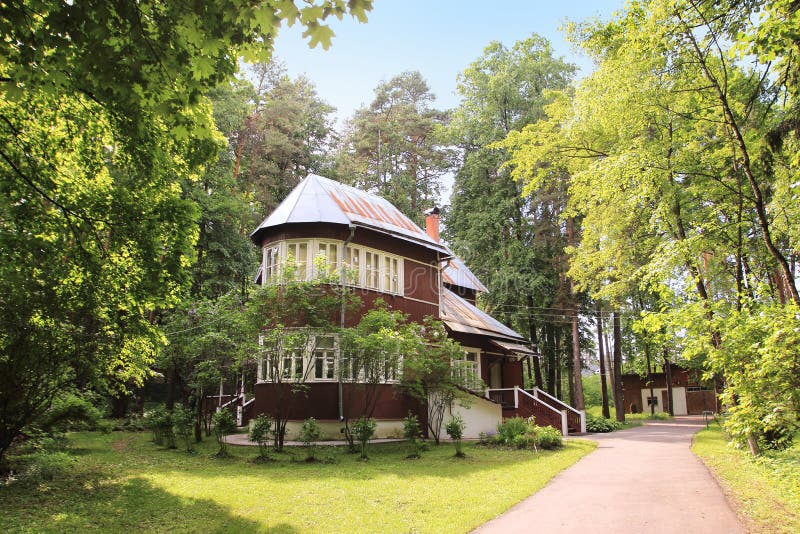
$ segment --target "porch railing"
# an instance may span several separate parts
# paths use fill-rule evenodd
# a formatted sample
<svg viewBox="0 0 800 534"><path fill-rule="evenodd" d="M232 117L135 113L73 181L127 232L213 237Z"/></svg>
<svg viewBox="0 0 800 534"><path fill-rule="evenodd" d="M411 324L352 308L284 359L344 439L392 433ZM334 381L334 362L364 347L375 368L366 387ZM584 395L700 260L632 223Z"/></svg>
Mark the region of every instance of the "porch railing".
<svg viewBox="0 0 800 534"><path fill-rule="evenodd" d="M582 433L586 433L586 419L584 411L580 411L565 403L557 398L538 388L534 388L530 390L525 390L530 394L536 398L560 410L566 411L567 419L569 426Z"/></svg>
<svg viewBox="0 0 800 534"><path fill-rule="evenodd" d="M486 394L487 398L502 405L504 410L513 410L518 416L527 417L533 416L537 424L544 426L549 425L559 429L565 437L569 429L566 410L559 410L528 392L518 387L510 388L489 389Z"/></svg>

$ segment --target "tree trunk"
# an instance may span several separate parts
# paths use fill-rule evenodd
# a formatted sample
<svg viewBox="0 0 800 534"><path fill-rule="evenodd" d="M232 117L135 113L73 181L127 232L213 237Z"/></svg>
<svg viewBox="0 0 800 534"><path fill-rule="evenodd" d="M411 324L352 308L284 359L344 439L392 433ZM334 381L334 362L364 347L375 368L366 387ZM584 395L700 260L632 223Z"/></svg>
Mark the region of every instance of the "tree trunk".
<svg viewBox="0 0 800 534"><path fill-rule="evenodd" d="M555 396L559 399L563 401L562 390L562 369L561 346L561 332L555 333L554 337L555 377L555 387L556 389Z"/></svg>
<svg viewBox="0 0 800 534"><path fill-rule="evenodd" d="M668 351L665 347L663 352L664 362L664 367L666 378L667 391L668 399L668 412L670 416L674 416L673 397L672 376L671 367L671 363L668 356Z"/></svg>
<svg viewBox="0 0 800 534"><path fill-rule="evenodd" d="M614 310L612 319L613 323L614 340L613 355L614 391L614 397L616 417L617 421L621 422L625 422L625 412L622 382L622 375L621 362L622 358L621 351L621 332L619 312Z"/></svg>
<svg viewBox="0 0 800 534"><path fill-rule="evenodd" d="M645 341L644 346L644 350L646 359L647 371L647 379L649 387L649 393L650 397L648 403L650 407L650 413L653 417L655 413L655 405L657 401L654 394L654 388L652 374L651 358L650 355L649 346Z"/></svg>
<svg viewBox="0 0 800 534"><path fill-rule="evenodd" d="M608 420L610 417L607 387L605 356L603 348L603 332L602 309L599 300L596 304L597 323L598 345L599 356L600 376L601 395L602 405L602 416Z"/></svg>
<svg viewBox="0 0 800 534"><path fill-rule="evenodd" d="M555 334L553 325L547 325L545 328L546 343L545 344L547 348L547 392L551 395L556 396L556 368L557 364Z"/></svg>
<svg viewBox="0 0 800 534"><path fill-rule="evenodd" d="M531 360L533 360L534 383L537 388L543 388L543 384L541 366L540 357L533 356L535 357L529 358L529 365ZM529 313L529 333L531 342L535 350L541 354L535 323L535 319L532 313ZM533 308L533 299L531 295L528 295L528 305L531 312Z"/></svg>
<svg viewBox="0 0 800 534"><path fill-rule="evenodd" d="M174 366L171 365L167 372L167 387L166 408L169 412L173 411L174 407L176 393L175 376L176 372Z"/></svg>
<svg viewBox="0 0 800 534"><path fill-rule="evenodd" d="M574 291L574 283L571 282L573 293L573 299L572 319L572 367L574 387L574 402L573 406L578 410L585 410L585 403L582 380L582 360L579 341L580 341L576 298Z"/></svg>

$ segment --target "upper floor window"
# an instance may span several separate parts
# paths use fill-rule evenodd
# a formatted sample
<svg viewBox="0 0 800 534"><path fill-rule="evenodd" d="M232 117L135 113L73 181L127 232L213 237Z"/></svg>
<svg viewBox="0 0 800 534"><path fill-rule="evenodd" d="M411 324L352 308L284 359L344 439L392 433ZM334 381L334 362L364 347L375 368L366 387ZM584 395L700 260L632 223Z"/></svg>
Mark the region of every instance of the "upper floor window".
<svg viewBox="0 0 800 534"><path fill-rule="evenodd" d="M402 278L403 261L401 257L370 248L351 244L345 248L340 242L321 239L305 239L268 243L263 249L263 285L275 283L283 277L291 276L295 280L304 281L324 277L332 277L338 280L339 270L344 267L346 282L350 285L393 294L402 294L403 289Z"/></svg>

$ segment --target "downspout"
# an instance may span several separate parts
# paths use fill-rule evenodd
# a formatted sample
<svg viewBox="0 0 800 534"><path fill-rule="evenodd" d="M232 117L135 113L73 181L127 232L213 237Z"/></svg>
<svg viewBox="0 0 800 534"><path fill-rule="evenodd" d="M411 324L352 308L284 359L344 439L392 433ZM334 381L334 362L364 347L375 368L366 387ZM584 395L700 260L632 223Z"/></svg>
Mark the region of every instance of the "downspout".
<svg viewBox="0 0 800 534"><path fill-rule="evenodd" d="M349 226L350 232L349 236L343 241L343 248L340 257L340 284L341 294L340 321L340 327L343 331L345 327L346 313L346 290L345 286L346 278L344 258L345 258L347 247L354 237L356 227L352 222ZM339 417L340 422L344 421L343 400L342 360L342 351L340 346L338 352L338 395Z"/></svg>

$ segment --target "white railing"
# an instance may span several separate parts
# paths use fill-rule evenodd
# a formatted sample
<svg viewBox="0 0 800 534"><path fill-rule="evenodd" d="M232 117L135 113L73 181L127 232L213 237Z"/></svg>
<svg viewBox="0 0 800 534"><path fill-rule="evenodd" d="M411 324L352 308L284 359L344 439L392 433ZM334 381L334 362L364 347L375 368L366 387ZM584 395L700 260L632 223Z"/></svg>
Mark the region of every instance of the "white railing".
<svg viewBox="0 0 800 534"><path fill-rule="evenodd" d="M513 388L505 388L487 389L485 394L486 398L491 400L491 393L496 392L513 391L514 395L514 410L519 409L520 403L519 404L520 394L522 394L534 401L537 405L545 408L551 411L558 416L561 422L561 429L563 437L568 435L568 419L566 410L558 410L546 402L539 399L534 392L533 394L517 386ZM585 427L583 431L585 432Z"/></svg>
<svg viewBox="0 0 800 534"><path fill-rule="evenodd" d="M567 404L543 390L539 389L538 387L534 387L532 391L534 397L538 399L539 393L556 404L562 407L565 411L567 410L572 412L579 416L580 420L580 433L586 433L586 420L585 411L580 411Z"/></svg>

